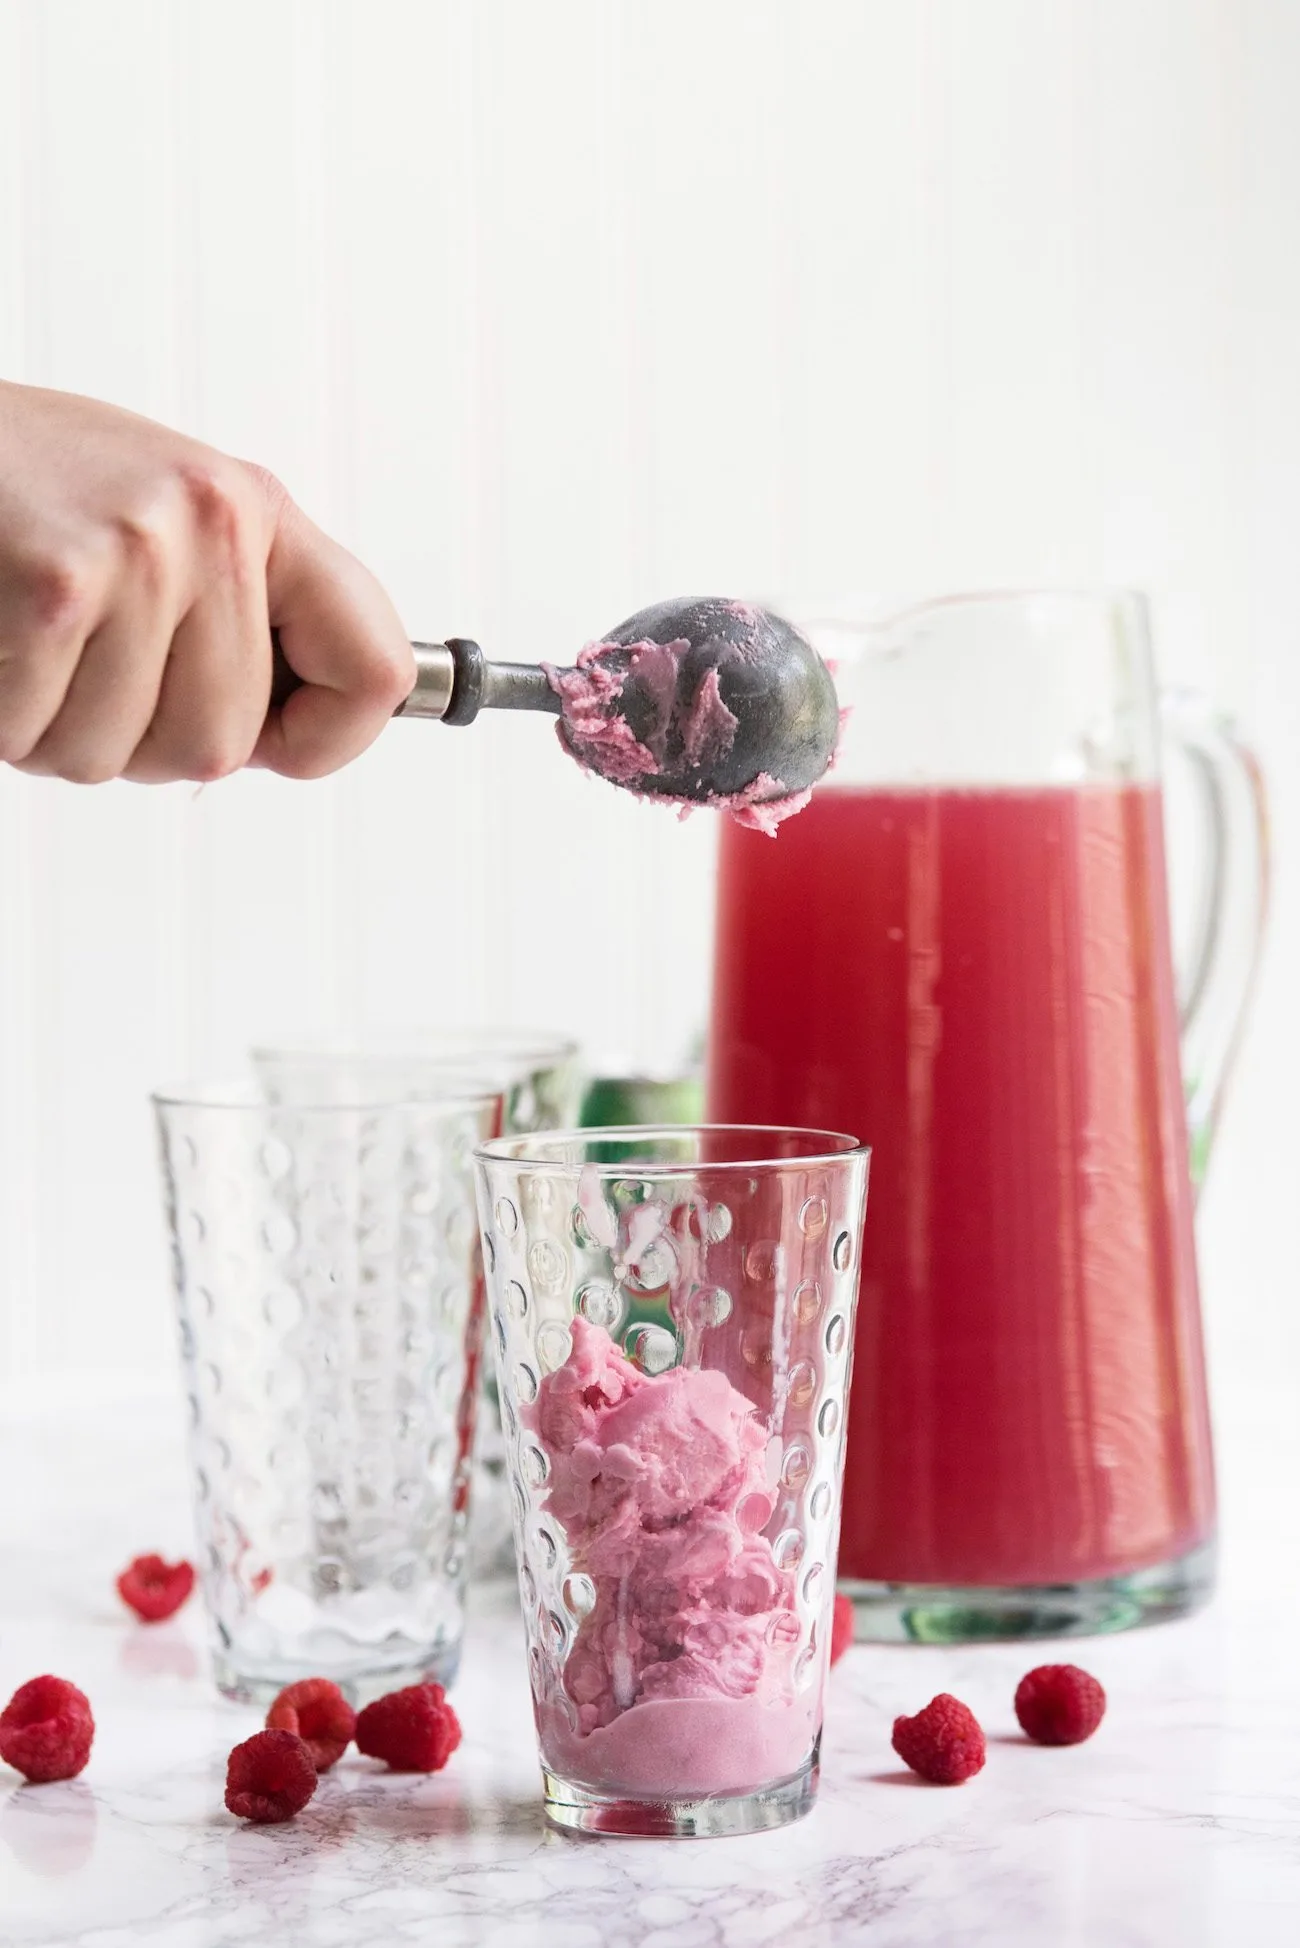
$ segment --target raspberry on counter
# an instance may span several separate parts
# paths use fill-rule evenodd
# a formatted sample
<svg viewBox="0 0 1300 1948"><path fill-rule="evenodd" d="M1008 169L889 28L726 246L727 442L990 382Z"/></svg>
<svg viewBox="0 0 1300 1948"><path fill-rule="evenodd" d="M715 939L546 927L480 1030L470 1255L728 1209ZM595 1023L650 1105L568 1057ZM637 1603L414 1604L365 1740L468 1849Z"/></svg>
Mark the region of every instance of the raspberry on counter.
<svg viewBox="0 0 1300 1948"><path fill-rule="evenodd" d="M134 1559L116 1580L116 1587L123 1601L145 1622L157 1622L169 1618L184 1604L193 1589L195 1574L193 1566L185 1560L170 1565L158 1554L146 1554Z"/></svg>
<svg viewBox="0 0 1300 1948"><path fill-rule="evenodd" d="M900 1716L894 1721L892 1747L909 1767L931 1783L949 1785L964 1783L984 1767L986 1755L985 1734L969 1707L947 1693L937 1695L924 1710L912 1717Z"/></svg>
<svg viewBox="0 0 1300 1948"><path fill-rule="evenodd" d="M0 1716L0 1758L32 1782L42 1783L73 1778L83 1770L89 1758L95 1729L89 1700L76 1686L58 1677L43 1674L19 1687Z"/></svg>
<svg viewBox="0 0 1300 1948"><path fill-rule="evenodd" d="M1014 1709L1022 1729L1031 1740L1046 1745L1068 1745L1084 1741L1098 1729L1106 1709L1106 1695L1100 1683L1082 1668L1068 1664L1037 1666L1022 1679L1015 1694Z"/></svg>
<svg viewBox="0 0 1300 1948"><path fill-rule="evenodd" d="M282 1823L294 1817L311 1799L317 1787L317 1772L304 1741L285 1730L262 1730L233 1748L228 1759L225 1805L233 1815L257 1823Z"/></svg>
<svg viewBox="0 0 1300 1948"><path fill-rule="evenodd" d="M440 1771L461 1742L461 1728L455 1712L446 1701L443 1687L433 1681L392 1692L365 1707L357 1716L355 1736L360 1753L384 1761L392 1770L422 1772Z"/></svg>
<svg viewBox="0 0 1300 1948"><path fill-rule="evenodd" d="M355 1734L357 1716L336 1683L324 1677L301 1679L282 1690L271 1706L266 1719L267 1728L296 1734L305 1744L318 1774L328 1771L341 1757Z"/></svg>

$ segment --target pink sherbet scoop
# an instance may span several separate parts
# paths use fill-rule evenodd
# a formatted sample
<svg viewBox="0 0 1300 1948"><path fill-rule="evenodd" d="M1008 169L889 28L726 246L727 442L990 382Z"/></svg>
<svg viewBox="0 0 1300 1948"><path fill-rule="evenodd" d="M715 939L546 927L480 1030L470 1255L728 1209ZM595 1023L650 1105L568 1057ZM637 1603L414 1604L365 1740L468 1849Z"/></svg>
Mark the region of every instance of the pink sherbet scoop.
<svg viewBox="0 0 1300 1948"><path fill-rule="evenodd" d="M728 812L742 823L769 833L806 803L812 787L831 765L838 739L841 713L830 671L812 646L787 621L743 602L706 598L661 603L642 611L581 652L574 668L543 666L561 706L560 741L584 768L638 795L666 799L686 811L702 805Z"/></svg>
<svg viewBox="0 0 1300 1948"><path fill-rule="evenodd" d="M793 1703L789 1663L799 1635L792 1576L778 1569L762 1530L775 1504L766 1469L766 1433L751 1403L717 1370L678 1366L652 1377L632 1365L604 1330L579 1317L573 1320L571 1354L543 1383L526 1417L548 1459L547 1510L565 1530L573 1569L590 1577L596 1597L571 1646L562 1676L569 1706L538 1705L549 1735L585 1774L627 1790L747 1790L759 1781L732 1776L784 1752L793 1772L807 1753L811 1705ZM631 1713L645 1721L640 1733L625 1723Z"/></svg>

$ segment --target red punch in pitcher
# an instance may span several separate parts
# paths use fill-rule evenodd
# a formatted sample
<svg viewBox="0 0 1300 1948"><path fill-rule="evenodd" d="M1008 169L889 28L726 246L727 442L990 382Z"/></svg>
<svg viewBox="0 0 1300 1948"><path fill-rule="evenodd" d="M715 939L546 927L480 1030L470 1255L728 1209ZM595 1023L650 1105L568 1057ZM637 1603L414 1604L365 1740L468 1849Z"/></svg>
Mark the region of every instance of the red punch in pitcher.
<svg viewBox="0 0 1300 1948"><path fill-rule="evenodd" d="M1262 799L1252 761L1223 731L1185 706L1163 712L1202 785L1212 857L1181 1048L1166 887L1157 703L1143 602L1138 596L1026 594L934 602L880 627L814 626L852 713L838 770L775 839L733 828L722 833L708 1108L717 1121L787 1121L852 1131L874 1148L872 1203L864 1244L839 1565L863 1637L955 1638L1096 1631L1187 1611L1209 1590L1213 1571L1214 1491L1193 1240L1189 1134L1203 1156L1249 975L1263 900ZM1228 886L1246 890L1234 914L1223 903ZM1185 1093L1181 1054L1196 1064Z"/></svg>

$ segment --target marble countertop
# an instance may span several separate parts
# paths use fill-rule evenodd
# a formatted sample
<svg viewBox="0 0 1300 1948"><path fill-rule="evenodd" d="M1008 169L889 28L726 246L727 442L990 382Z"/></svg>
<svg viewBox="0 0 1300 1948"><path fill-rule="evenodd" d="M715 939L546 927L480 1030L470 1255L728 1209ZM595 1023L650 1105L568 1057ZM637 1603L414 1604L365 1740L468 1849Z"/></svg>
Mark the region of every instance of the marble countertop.
<svg viewBox="0 0 1300 1948"><path fill-rule="evenodd" d="M9 1948L247 1948L363 1948L407 1941L447 1948L763 1948L998 1944L1002 1948L1268 1948L1300 1939L1300 1531L1292 1384L1276 1380L1271 1402L1244 1388L1231 1409L1223 1591L1208 1612L1186 1622L1069 1648L1108 1687L1110 1714L1092 1743L1063 1752L1035 1748L1017 1737L1010 1701L1019 1674L1058 1652L1033 1646L854 1648L833 1674L819 1806L804 1823L744 1840L666 1843L563 1838L544 1829L518 1619L507 1591L479 1595L457 1702L466 1741L444 1775L415 1782L345 1759L293 1826L253 1829L231 1820L221 1804L226 1752L258 1718L217 1698L207 1679L198 1601L172 1623L146 1629L119 1610L111 1575L137 1550L187 1548L185 1477L175 1402L151 1399L11 1403L0 1423L0 1693L45 1669L69 1676L90 1694L99 1726L90 1766L78 1781L32 1789L0 1765L0 1943ZM962 1789L929 1789L900 1768L889 1747L890 1720L947 1688L968 1700L990 1737L986 1771Z"/></svg>

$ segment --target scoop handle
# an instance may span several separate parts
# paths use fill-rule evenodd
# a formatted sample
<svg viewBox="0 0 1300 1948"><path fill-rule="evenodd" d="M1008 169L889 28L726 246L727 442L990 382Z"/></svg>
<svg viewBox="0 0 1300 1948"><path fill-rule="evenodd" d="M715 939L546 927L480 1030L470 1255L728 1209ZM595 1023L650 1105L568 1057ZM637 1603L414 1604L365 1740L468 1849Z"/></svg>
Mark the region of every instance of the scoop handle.
<svg viewBox="0 0 1300 1948"><path fill-rule="evenodd" d="M471 724L483 708L517 709L559 715L562 702L541 665L491 662L472 639L449 639L441 644L412 643L417 671L415 687L393 715L439 720L456 727ZM280 708L303 682L285 658L277 630L271 629L273 656L271 706Z"/></svg>
<svg viewBox="0 0 1300 1948"><path fill-rule="evenodd" d="M434 719L455 723L471 721L477 710L477 703L467 717L455 715L458 690L462 691L461 705L464 709L466 687L472 692L474 665L483 663L482 653L477 644L462 638L439 644L413 643L417 670L415 686L393 715ZM291 667L283 651L278 630L271 629L273 659L270 704L278 710L299 687L303 681Z"/></svg>

